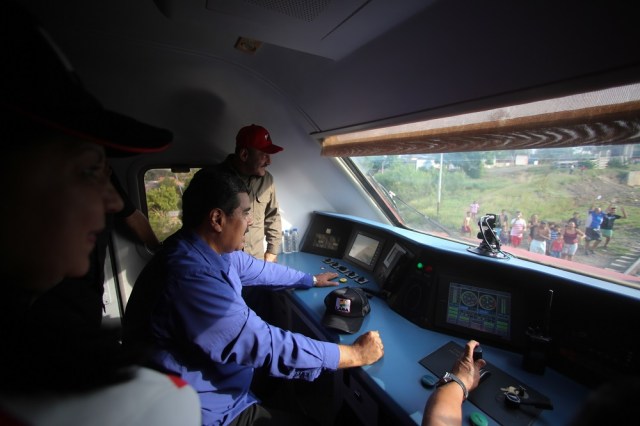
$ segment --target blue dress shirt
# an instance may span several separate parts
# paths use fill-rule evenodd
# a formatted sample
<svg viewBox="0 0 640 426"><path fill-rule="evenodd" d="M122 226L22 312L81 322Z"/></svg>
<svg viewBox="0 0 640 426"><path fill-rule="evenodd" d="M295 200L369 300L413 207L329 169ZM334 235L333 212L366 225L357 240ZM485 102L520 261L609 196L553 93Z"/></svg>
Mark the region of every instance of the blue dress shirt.
<svg viewBox="0 0 640 426"><path fill-rule="evenodd" d="M311 275L277 264L260 261L241 251L220 255L210 248L200 236L183 228L165 242L164 247L147 266L134 286L133 298L137 288L163 286L151 315L151 328L154 344L151 355L152 363L163 370L180 376L199 392L202 407L203 425L225 425L258 399L249 390L255 367L266 367L272 376L313 381L325 369L336 370L339 362L339 349L336 344L320 341L270 325L257 316L247 305L241 295L242 286L269 286L275 288L310 288L314 283Z"/></svg>

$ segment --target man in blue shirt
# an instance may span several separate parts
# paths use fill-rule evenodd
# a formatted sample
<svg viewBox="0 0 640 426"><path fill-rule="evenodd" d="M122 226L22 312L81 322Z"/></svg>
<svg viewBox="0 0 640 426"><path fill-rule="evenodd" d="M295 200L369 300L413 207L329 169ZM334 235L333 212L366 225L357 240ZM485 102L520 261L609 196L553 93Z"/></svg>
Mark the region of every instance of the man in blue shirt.
<svg viewBox="0 0 640 426"><path fill-rule="evenodd" d="M600 207L595 208L592 206L588 211L590 219L589 225L586 227L585 232L586 237L585 240L585 255L594 254L594 250L600 242L602 237L600 228L603 221L605 217L605 214ZM592 246L590 246L592 240L594 242Z"/></svg>
<svg viewBox="0 0 640 426"><path fill-rule="evenodd" d="M265 262L242 252L245 234L252 221L249 196L243 183L238 177L215 169L203 169L195 175L183 196L183 227L168 239L138 278L128 304L124 322L125 344L131 349L147 349L151 366L180 376L198 391L202 407L203 425L251 424L258 417L269 418L272 424L296 424L291 418L279 417L282 413L264 408L249 390L255 368L264 367L275 377L315 380L322 371L372 364L383 356L383 346L377 331L370 331L362 335L351 345L340 345L316 340L272 326L264 321L249 308L241 296L242 286L259 286L308 288L314 286L334 286L337 273L329 272L313 276L275 263Z"/></svg>

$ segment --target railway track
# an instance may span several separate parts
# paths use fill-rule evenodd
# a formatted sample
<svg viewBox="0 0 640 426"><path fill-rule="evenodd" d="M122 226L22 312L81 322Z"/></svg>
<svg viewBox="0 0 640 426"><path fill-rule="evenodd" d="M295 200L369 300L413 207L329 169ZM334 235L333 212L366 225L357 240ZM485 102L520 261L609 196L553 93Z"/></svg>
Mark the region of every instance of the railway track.
<svg viewBox="0 0 640 426"><path fill-rule="evenodd" d="M627 254L616 257L609 265L607 268L613 270L624 273L629 275L640 276L640 242L631 244L631 250Z"/></svg>

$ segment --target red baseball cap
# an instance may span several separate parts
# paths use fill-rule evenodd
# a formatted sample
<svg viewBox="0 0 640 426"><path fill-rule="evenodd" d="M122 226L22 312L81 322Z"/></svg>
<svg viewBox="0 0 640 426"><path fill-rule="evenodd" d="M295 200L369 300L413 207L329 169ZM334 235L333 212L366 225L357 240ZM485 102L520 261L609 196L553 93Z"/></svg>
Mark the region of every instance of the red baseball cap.
<svg viewBox="0 0 640 426"><path fill-rule="evenodd" d="M253 148L268 154L274 154L283 150L283 148L272 143L269 132L263 127L253 124L252 125L241 128L236 137L236 146L240 147Z"/></svg>

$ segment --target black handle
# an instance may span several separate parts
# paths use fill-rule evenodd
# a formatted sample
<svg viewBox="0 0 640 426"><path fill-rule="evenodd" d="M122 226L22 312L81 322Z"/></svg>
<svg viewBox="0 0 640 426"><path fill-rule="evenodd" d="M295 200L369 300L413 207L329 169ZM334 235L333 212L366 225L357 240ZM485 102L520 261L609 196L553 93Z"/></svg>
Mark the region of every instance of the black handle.
<svg viewBox="0 0 640 426"><path fill-rule="evenodd" d="M550 401L540 400L522 400L519 396L514 393L509 392L505 392L505 404L510 407L517 408L522 405L528 405L533 406L537 408L549 410L553 410L553 406Z"/></svg>

